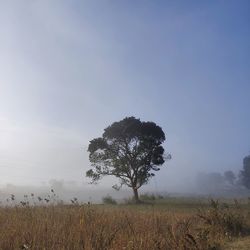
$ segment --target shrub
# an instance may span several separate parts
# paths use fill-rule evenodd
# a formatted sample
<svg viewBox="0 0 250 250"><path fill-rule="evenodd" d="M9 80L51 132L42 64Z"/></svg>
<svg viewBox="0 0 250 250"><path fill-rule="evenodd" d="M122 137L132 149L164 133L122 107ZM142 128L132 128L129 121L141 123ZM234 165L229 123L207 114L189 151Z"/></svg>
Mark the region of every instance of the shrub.
<svg viewBox="0 0 250 250"><path fill-rule="evenodd" d="M118 202L109 195L108 195L104 197L103 196L102 200L104 204L109 204L114 205L118 204L116 203Z"/></svg>
<svg viewBox="0 0 250 250"><path fill-rule="evenodd" d="M154 194L150 194L146 193L145 194L141 194L140 197L141 200L148 200L152 201L156 200L156 196Z"/></svg>
<svg viewBox="0 0 250 250"><path fill-rule="evenodd" d="M140 195L140 199L143 201L151 201L160 200L164 199L164 196L162 195L158 195L146 193Z"/></svg>

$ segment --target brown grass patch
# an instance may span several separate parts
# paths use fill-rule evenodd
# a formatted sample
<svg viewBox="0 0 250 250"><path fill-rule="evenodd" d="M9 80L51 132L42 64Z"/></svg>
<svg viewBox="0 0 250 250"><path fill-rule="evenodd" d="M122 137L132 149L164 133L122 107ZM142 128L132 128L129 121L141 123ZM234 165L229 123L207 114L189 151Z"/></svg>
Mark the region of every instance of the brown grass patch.
<svg viewBox="0 0 250 250"><path fill-rule="evenodd" d="M193 209L193 212L173 212L161 206L159 210L156 206L142 206L138 207L132 206L122 206L80 205L75 205L24 206L6 207L0 208L0 249L61 249L97 249L133 249L140 250L169 249L194 250L219 249L226 243L236 237L241 236L245 231L245 223L246 219L245 210L236 210L230 207L222 208L213 205L197 213Z"/></svg>

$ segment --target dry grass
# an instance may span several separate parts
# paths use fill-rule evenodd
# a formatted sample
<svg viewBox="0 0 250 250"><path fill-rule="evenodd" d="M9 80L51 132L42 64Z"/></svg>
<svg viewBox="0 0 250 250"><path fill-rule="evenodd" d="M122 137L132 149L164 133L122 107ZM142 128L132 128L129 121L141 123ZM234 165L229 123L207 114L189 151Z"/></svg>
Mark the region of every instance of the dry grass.
<svg viewBox="0 0 250 250"><path fill-rule="evenodd" d="M93 205L72 205L20 206L4 207L0 208L0 249L4 249L8 250L15 249L96 249L134 249L138 250L157 249L193 249L203 250L210 249L220 249L231 241L247 234L247 226L246 221L250 220L247 213L247 209L229 207L211 203L213 204L209 207L198 211L195 209L186 213L184 208L175 212L166 205L164 210L164 205L158 206L143 205L139 206L123 206L119 205L115 206Z"/></svg>
<svg viewBox="0 0 250 250"><path fill-rule="evenodd" d="M230 242L226 243L223 249L224 250L249 250L250 248L250 236L242 238L241 238L232 242Z"/></svg>

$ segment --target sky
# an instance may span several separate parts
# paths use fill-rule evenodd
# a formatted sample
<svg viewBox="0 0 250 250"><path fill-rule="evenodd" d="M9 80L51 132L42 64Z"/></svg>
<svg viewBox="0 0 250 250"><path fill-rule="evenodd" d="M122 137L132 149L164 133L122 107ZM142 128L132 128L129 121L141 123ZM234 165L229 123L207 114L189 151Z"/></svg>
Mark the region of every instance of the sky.
<svg viewBox="0 0 250 250"><path fill-rule="evenodd" d="M249 0L231 1L113 1L109 0L103 1L56 1L43 0L7 1L0 0L0 176L0 184L11 183L21 185L41 185L52 179L70 181L86 185L90 181L85 178L85 173L90 167L87 150L90 139L101 136L107 126L128 116L134 116L144 121L153 121L162 127L166 135L165 149L172 154L172 160L166 163L150 185L155 189L166 190L179 187L184 189L193 183L195 175L199 172L223 172L227 170L239 171L242 167L242 158L250 153L250 97L250 4ZM101 188L110 186L110 180L105 180L98 185Z"/></svg>

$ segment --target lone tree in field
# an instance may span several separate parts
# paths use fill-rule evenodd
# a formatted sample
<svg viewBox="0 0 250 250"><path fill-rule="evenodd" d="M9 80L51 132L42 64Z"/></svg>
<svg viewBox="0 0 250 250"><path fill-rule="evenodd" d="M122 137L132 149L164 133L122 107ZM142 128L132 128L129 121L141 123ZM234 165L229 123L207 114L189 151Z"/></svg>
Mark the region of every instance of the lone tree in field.
<svg viewBox="0 0 250 250"><path fill-rule="evenodd" d="M138 194L138 189L143 185L148 183L149 179L155 175L153 172L160 170L159 166L163 164L165 160L172 158L169 154L164 157L164 149L162 144L165 140L165 135L161 127L157 126L154 122L143 122L133 117L127 117L119 122L115 122L104 130L102 137L91 140L88 148L89 158L92 168L86 172L86 176L92 179L92 183L96 183L104 176L114 176L118 178L120 182L120 185L114 185L113 188L120 189L123 184L133 189L135 201L140 202Z"/></svg>
<svg viewBox="0 0 250 250"><path fill-rule="evenodd" d="M244 186L248 189L250 189L250 155L248 156L246 156L243 160L243 169L240 174L241 176L241 181Z"/></svg>

